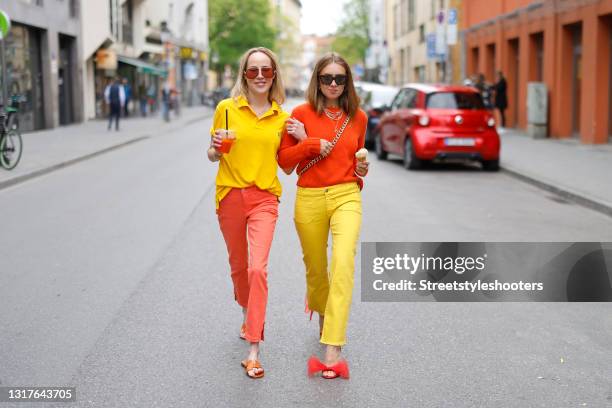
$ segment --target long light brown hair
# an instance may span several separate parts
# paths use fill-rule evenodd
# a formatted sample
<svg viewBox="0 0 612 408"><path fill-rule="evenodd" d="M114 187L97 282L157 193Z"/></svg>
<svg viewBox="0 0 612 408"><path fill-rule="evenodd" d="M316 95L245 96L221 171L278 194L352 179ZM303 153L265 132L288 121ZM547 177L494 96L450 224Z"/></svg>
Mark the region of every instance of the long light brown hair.
<svg viewBox="0 0 612 408"><path fill-rule="evenodd" d="M234 98L241 96L248 97L248 85L245 76L245 71L247 67L248 59L253 53L260 52L265 54L270 58L275 75L273 79L271 87L268 94L268 98L269 102L276 101L280 106L285 100L285 91L281 73L279 69L278 59L272 51L264 47L256 47L250 49L243 54L240 60L238 74L234 85L231 92L231 96Z"/></svg>
<svg viewBox="0 0 612 408"><path fill-rule="evenodd" d="M353 118L359 107L360 99L355 90L352 73L349 65L338 53L332 52L325 55L318 60L315 66L306 94L306 98L309 104L321 115L325 107L326 98L319 88L319 76L324 68L331 63L335 63L341 66L345 69L347 80L342 93L339 98L338 102L341 109L351 117Z"/></svg>

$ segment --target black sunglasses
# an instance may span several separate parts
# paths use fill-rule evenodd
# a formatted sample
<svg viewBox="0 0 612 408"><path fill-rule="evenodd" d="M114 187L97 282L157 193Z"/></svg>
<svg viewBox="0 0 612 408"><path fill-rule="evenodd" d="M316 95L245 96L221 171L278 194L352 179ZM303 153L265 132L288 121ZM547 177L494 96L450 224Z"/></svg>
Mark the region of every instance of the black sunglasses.
<svg viewBox="0 0 612 408"><path fill-rule="evenodd" d="M347 80L347 75L337 75L323 74L325 75L320 75L319 78L320 82L324 85L331 85L331 83L335 81L335 83L339 86L345 85Z"/></svg>

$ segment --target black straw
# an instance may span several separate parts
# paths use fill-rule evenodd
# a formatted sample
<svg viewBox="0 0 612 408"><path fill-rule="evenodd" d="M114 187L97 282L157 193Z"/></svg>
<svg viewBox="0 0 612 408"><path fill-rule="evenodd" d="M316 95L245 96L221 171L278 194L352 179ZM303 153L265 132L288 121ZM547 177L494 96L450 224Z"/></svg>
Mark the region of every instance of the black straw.
<svg viewBox="0 0 612 408"><path fill-rule="evenodd" d="M225 113L225 125L227 131L228 129L228 111L226 108Z"/></svg>

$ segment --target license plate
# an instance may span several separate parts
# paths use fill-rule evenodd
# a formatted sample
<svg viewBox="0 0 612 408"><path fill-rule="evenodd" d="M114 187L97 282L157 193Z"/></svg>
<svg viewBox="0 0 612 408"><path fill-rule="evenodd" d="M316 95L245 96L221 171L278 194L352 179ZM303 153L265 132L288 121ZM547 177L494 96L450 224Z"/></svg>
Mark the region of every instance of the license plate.
<svg viewBox="0 0 612 408"><path fill-rule="evenodd" d="M446 138L445 141L445 145L448 146L475 146L475 139L471 138Z"/></svg>

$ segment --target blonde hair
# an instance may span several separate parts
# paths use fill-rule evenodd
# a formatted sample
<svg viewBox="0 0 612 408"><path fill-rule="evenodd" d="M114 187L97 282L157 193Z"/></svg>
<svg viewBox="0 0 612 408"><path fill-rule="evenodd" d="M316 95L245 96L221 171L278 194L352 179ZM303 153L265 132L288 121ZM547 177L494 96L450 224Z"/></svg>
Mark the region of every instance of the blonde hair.
<svg viewBox="0 0 612 408"><path fill-rule="evenodd" d="M271 88L268 93L268 98L269 102L276 101L280 106L285 100L285 90L276 55L270 50L264 47L256 47L250 49L243 54L240 60L239 67L239 72L235 83L230 94L233 98L237 98L240 96L248 97L248 86L245 76L245 72L249 57L256 52L260 52L268 56L272 63L272 67L275 72Z"/></svg>
<svg viewBox="0 0 612 408"><path fill-rule="evenodd" d="M343 91L338 100L339 106L345 113L352 118L356 113L359 108L360 100L355 89L351 70L349 65L344 58L334 52L326 54L317 61L306 92L306 99L309 103L316 111L318 115L321 115L325 107L326 98L319 88L319 76L322 70L328 65L334 63L342 66L345 70L347 78Z"/></svg>

